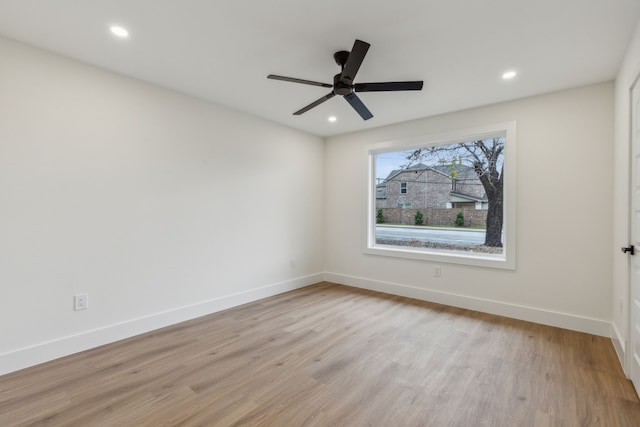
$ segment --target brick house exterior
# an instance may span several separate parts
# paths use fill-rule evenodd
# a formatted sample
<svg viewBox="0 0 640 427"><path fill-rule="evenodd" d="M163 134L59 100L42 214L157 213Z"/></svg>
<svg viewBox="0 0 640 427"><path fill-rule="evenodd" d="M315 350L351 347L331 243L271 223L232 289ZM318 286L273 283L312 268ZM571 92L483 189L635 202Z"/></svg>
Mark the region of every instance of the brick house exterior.
<svg viewBox="0 0 640 427"><path fill-rule="evenodd" d="M406 169L392 171L385 180L376 186L376 208L441 209L468 208L472 207L478 210L487 209L488 203L484 189L473 168L462 165L447 165L430 167L420 163Z"/></svg>

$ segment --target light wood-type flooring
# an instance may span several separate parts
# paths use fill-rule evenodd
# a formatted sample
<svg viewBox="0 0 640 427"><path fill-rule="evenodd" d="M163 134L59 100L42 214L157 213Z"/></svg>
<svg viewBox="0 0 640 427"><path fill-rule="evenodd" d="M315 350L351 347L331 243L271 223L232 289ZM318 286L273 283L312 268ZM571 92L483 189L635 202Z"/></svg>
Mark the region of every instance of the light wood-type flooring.
<svg viewBox="0 0 640 427"><path fill-rule="evenodd" d="M320 283L40 365L0 377L0 426L29 425L73 426L412 426L640 426L640 402L630 382L625 379L609 339L511 319L327 283Z"/></svg>

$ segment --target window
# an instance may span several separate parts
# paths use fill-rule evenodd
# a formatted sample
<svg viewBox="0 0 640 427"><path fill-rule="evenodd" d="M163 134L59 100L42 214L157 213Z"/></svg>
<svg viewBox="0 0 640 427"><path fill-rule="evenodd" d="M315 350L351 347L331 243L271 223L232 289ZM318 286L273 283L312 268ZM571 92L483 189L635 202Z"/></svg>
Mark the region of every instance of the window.
<svg viewBox="0 0 640 427"><path fill-rule="evenodd" d="M399 141L391 141L368 147L367 156L370 177L367 184L369 194L366 212L365 254L379 255L509 269L515 269L515 122L505 124ZM384 198L380 197L380 188L384 188ZM406 191L411 182L411 192Z"/></svg>

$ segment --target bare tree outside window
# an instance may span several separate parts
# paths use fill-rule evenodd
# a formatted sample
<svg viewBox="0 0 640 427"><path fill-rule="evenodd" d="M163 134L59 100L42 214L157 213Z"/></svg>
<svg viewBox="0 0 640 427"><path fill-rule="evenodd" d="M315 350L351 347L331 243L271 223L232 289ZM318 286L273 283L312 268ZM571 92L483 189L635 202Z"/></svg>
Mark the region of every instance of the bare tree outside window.
<svg viewBox="0 0 640 427"><path fill-rule="evenodd" d="M461 165L473 168L484 189L488 202L485 243L486 246L502 247L503 205L503 187L504 165L503 161L504 143L504 138L494 138L492 139L467 142L451 145L422 148L414 151L406 158L409 162L405 167L417 162L438 163L450 164L451 168L451 178L455 183L457 174L456 165Z"/></svg>

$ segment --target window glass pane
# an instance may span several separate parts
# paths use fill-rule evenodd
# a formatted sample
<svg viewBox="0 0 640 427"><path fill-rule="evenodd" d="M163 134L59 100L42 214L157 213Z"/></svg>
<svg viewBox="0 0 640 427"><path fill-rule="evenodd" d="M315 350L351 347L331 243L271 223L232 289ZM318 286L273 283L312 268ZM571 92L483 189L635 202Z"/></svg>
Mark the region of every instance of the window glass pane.
<svg viewBox="0 0 640 427"><path fill-rule="evenodd" d="M412 251L431 251L489 255L502 257L505 242L504 217L504 175L506 138L504 134L486 138L472 138L455 143L414 145L410 149L388 150L374 153L373 162L376 198L373 218L368 221L375 221L374 236L374 246L381 247L405 248Z"/></svg>

